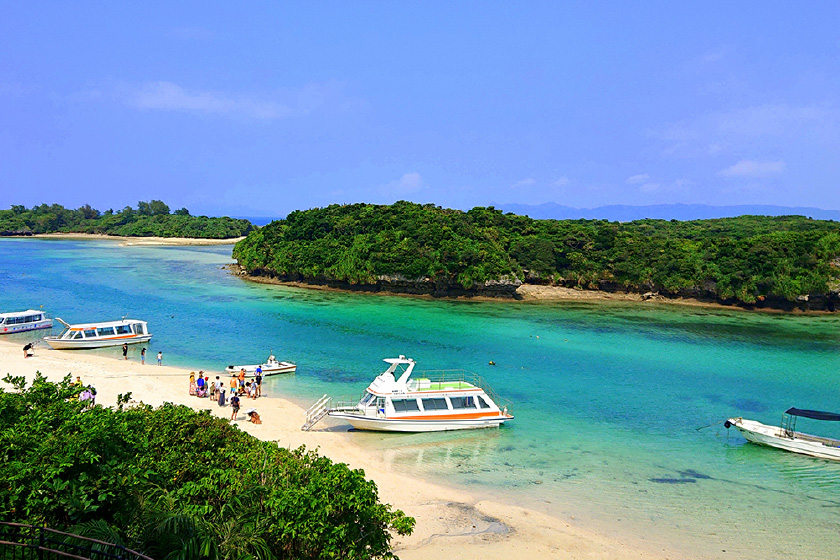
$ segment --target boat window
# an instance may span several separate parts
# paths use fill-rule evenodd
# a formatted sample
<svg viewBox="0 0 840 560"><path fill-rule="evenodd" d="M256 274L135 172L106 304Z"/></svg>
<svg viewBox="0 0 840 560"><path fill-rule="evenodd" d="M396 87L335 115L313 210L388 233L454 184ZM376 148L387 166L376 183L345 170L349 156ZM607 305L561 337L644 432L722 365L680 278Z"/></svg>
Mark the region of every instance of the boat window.
<svg viewBox="0 0 840 560"><path fill-rule="evenodd" d="M450 397L450 401L453 409L475 408L475 405L473 396L466 396L464 397Z"/></svg>
<svg viewBox="0 0 840 560"><path fill-rule="evenodd" d="M420 410L416 399L392 399L392 403L396 412L412 412Z"/></svg>
<svg viewBox="0 0 840 560"><path fill-rule="evenodd" d="M3 318L0 318L0 325L2 325L5 321L7 319Z"/></svg>
<svg viewBox="0 0 840 560"><path fill-rule="evenodd" d="M478 396L476 400L477 400L479 407L483 409L487 408L491 408L491 407L486 401L486 397L482 396Z"/></svg>
<svg viewBox="0 0 840 560"><path fill-rule="evenodd" d="M426 398L422 399L423 407L425 411L440 410L448 410L448 407L446 403L446 399L441 397L442 398Z"/></svg>
<svg viewBox="0 0 840 560"><path fill-rule="evenodd" d="M133 324L135 331L136 334L146 334L145 326L141 323L135 323Z"/></svg>
<svg viewBox="0 0 840 560"><path fill-rule="evenodd" d="M114 329L113 327L101 327L96 329L99 336L112 336L115 334Z"/></svg>
<svg viewBox="0 0 840 560"><path fill-rule="evenodd" d="M362 399L360 403L362 405L366 405L370 403L373 399L374 395L370 393L366 393L364 397Z"/></svg>
<svg viewBox="0 0 840 560"><path fill-rule="evenodd" d="M116 333L119 334L131 334L131 330L129 326L130 325L120 325L116 326Z"/></svg>
<svg viewBox="0 0 840 560"><path fill-rule="evenodd" d="M88 329L84 330L84 336L87 338L95 338L96 336L96 330L94 329Z"/></svg>
<svg viewBox="0 0 840 560"><path fill-rule="evenodd" d="M71 337L69 338L74 339L81 339L82 337L82 332L80 331L75 331Z"/></svg>

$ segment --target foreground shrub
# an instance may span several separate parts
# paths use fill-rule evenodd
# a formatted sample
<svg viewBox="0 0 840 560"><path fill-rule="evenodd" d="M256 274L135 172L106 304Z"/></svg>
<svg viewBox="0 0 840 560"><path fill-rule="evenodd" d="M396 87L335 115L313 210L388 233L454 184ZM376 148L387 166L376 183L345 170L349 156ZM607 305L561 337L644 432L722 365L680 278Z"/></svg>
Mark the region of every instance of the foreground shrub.
<svg viewBox="0 0 840 560"><path fill-rule="evenodd" d="M379 502L376 484L366 479L362 470L354 470L304 449L288 450L256 439L219 418L171 404L113 409L97 406L87 409L74 398L82 389L70 383L70 377L59 383L50 383L39 374L29 388L23 378L7 376L4 380L15 387L15 391L0 390L0 519L49 526L124 545L156 558L393 558L390 548L391 533L410 534L415 520Z"/></svg>

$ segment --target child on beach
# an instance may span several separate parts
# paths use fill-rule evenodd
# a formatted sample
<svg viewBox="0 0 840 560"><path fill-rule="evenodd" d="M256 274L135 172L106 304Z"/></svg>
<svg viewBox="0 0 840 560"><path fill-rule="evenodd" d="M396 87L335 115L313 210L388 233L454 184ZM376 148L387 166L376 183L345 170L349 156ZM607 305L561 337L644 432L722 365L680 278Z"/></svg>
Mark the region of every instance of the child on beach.
<svg viewBox="0 0 840 560"><path fill-rule="evenodd" d="M141 351L141 365L145 365L145 362L146 348L142 348Z"/></svg>
<svg viewBox="0 0 840 560"><path fill-rule="evenodd" d="M159 351L157 355L157 364L160 366L162 366L162 351Z"/></svg>

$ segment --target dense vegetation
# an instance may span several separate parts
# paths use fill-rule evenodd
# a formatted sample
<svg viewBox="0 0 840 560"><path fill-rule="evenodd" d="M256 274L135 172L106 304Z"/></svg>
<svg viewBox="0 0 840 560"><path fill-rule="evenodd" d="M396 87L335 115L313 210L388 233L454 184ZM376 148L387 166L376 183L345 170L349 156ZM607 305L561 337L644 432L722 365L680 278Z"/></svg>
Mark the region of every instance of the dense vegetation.
<svg viewBox="0 0 840 560"><path fill-rule="evenodd" d="M537 220L478 206L467 212L400 201L390 206L356 204L293 212L284 220L276 221L252 233L234 248L234 256L248 273L278 276L283 279L345 283L349 285L376 286L400 276L435 286L429 291L441 294L461 290L479 292L497 282L516 284L517 280L591 289L655 292L751 304L769 299L783 302L801 300L805 295L828 302L828 294L837 288L840 224L797 216L771 217L757 216L691 221L642 220L624 223L595 220Z"/></svg>
<svg viewBox="0 0 840 560"><path fill-rule="evenodd" d="M176 405L123 407L126 398L121 396L119 410L96 406L86 410L74 397L83 389L70 383L70 375L61 383L49 383L39 374L29 388L22 378L5 377L16 391L0 391L0 516L1 520L44 525L123 545L156 558L226 559L393 558L389 548L391 533L410 534L415 520L378 502L377 487L359 471L300 448L292 451L261 441L229 425L227 421Z"/></svg>
<svg viewBox="0 0 840 560"><path fill-rule="evenodd" d="M156 199L150 202L139 201L137 209L127 207L117 212L110 210L103 212L86 205L74 210L55 204L50 205L44 204L27 209L21 205L14 205L8 210L0 210L0 235L23 235L60 232L69 233L87 233L123 236L144 236L204 238L223 239L243 236L255 228L248 220L223 217L192 216L185 207L172 213L166 204Z"/></svg>

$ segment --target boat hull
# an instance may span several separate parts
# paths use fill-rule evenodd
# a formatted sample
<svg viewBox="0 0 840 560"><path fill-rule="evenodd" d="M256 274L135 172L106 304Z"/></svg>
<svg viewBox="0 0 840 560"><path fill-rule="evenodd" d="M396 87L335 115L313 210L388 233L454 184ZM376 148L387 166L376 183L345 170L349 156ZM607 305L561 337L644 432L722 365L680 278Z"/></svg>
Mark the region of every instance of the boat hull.
<svg viewBox="0 0 840 560"><path fill-rule="evenodd" d="M818 441L812 441L795 432L793 437L786 436L781 428L767 425L754 421L737 418L728 419L729 424L736 427L745 439L753 443L772 447L792 452L825 459L840 461L840 448Z"/></svg>
<svg viewBox="0 0 840 560"><path fill-rule="evenodd" d="M330 417L346 421L355 429L369 431L394 432L407 432L414 433L461 430L500 427L505 421L512 420L514 416L497 416L474 419L436 419L432 418L419 420L405 420L390 418L373 417L343 412L328 412Z"/></svg>
<svg viewBox="0 0 840 560"><path fill-rule="evenodd" d="M124 344L135 344L147 342L152 338L152 334L134 336L119 338L107 338L64 340L53 337L44 337L43 340L54 349L60 350L71 349L90 349L104 347L120 346Z"/></svg>
<svg viewBox="0 0 840 560"><path fill-rule="evenodd" d="M280 362L279 364L270 366L264 364L260 366L262 369L262 373L263 377L278 374L296 373L296 364L289 362ZM245 378L251 378L255 377L255 372L257 365L244 365L242 366L230 366L225 369L227 373L232 375L237 374L243 369L245 370Z"/></svg>
<svg viewBox="0 0 840 560"><path fill-rule="evenodd" d="M9 326L3 325L0 329L0 334L11 334L46 329L52 328L52 320L47 320L45 321L21 325L13 325Z"/></svg>

